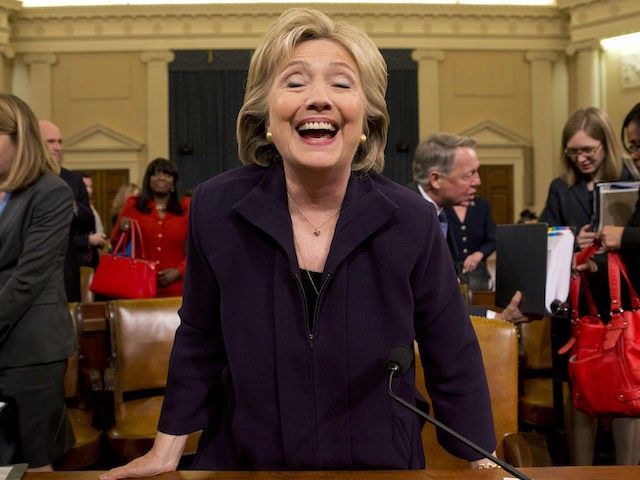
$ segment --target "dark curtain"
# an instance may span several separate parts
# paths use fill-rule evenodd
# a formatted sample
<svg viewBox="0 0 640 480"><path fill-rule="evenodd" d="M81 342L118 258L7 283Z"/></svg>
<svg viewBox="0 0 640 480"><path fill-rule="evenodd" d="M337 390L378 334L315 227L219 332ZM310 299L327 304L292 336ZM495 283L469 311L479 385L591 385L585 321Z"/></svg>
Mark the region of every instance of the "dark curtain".
<svg viewBox="0 0 640 480"><path fill-rule="evenodd" d="M188 190L210 177L240 165L237 154L236 129L236 118L243 101L245 81L251 54L251 50L222 50L218 51L176 51L174 61L170 64L169 73L170 133L170 157L177 165L182 178L183 189Z"/></svg>
<svg viewBox="0 0 640 480"><path fill-rule="evenodd" d="M411 59L411 50L388 50L381 50L388 67L388 88L386 97L390 120L387 144L385 151L385 164L384 175L397 182L404 185L412 181L411 164L414 151L419 141L418 113L417 72L417 63Z"/></svg>
<svg viewBox="0 0 640 480"><path fill-rule="evenodd" d="M170 159L176 163L182 178L183 188L191 189L204 180L226 170L239 166L235 132L237 114L242 104L246 77L251 54L251 50L175 51L175 59L169 66ZM389 79L387 98L390 120L384 175L401 184L411 182L411 159L418 142L417 65L411 58L411 50L381 50L388 65Z"/></svg>

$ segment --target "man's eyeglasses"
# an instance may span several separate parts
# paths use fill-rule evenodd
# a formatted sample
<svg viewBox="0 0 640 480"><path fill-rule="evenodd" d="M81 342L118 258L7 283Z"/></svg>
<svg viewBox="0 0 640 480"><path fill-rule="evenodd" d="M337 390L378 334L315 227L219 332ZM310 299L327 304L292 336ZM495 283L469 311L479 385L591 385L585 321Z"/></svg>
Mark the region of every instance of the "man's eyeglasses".
<svg viewBox="0 0 640 480"><path fill-rule="evenodd" d="M601 145L601 143L594 146L588 146L577 148L567 148L563 151L565 155L572 160L576 161L581 154L588 157L594 155Z"/></svg>

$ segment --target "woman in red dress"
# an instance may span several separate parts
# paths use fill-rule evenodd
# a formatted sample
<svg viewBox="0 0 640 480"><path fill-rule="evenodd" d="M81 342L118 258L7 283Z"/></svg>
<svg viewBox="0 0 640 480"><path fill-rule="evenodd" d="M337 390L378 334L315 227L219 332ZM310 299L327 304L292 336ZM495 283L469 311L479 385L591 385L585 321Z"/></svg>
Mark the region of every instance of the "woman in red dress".
<svg viewBox="0 0 640 480"><path fill-rule="evenodd" d="M183 278L186 259L186 246L189 205L189 199L180 195L178 188L179 174L176 165L165 158L156 158L147 166L140 195L132 196L127 199L111 234L111 242L115 247L121 233L130 218L137 220L141 228L144 246L145 258L156 262L158 270L158 282L157 297L182 296Z"/></svg>

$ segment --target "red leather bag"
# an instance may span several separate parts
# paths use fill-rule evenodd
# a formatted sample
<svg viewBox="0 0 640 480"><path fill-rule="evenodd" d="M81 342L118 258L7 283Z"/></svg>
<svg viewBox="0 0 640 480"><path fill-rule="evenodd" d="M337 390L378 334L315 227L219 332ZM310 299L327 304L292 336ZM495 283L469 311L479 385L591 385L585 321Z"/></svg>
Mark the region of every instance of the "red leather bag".
<svg viewBox="0 0 640 480"><path fill-rule="evenodd" d="M636 417L640 415L640 300L629 280L625 266L618 254L609 252L607 261L609 278L611 320L606 325L601 320L586 281L581 282L585 273L572 277L570 291L571 307L572 337L559 353L564 353L571 350L568 366L572 389L572 402L577 409L593 416L621 416ZM621 302L621 273L627 284L631 306L631 310L623 310ZM589 314L580 317L578 311L578 303L581 284L589 307ZM595 247L579 253L578 263L583 263L594 253Z"/></svg>
<svg viewBox="0 0 640 480"><path fill-rule="evenodd" d="M130 299L155 297L157 286L157 271L155 262L144 259L145 254L140 227L137 221L130 219L131 257L123 256L126 246L127 232L122 232L115 248L112 253L102 255L93 278L90 288L93 292L112 298L125 298ZM141 258L136 256L136 242L139 242Z"/></svg>

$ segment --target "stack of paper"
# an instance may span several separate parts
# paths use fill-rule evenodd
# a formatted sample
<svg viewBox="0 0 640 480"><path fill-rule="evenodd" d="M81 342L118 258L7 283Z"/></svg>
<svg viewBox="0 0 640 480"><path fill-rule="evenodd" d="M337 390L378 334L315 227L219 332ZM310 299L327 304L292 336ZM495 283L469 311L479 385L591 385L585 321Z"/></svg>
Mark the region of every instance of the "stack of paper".
<svg viewBox="0 0 640 480"><path fill-rule="evenodd" d="M0 466L0 480L18 480L22 477L26 470L28 466L25 462L20 464L10 465L4 466Z"/></svg>
<svg viewBox="0 0 640 480"><path fill-rule="evenodd" d="M520 224L498 225L496 232L496 305L503 308L508 305L516 290L523 292L519 310L526 314L548 315L554 311L553 302L564 303L568 299L571 270L571 264L574 245L574 235L570 227L550 227L545 223L536 223L532 224Z"/></svg>

